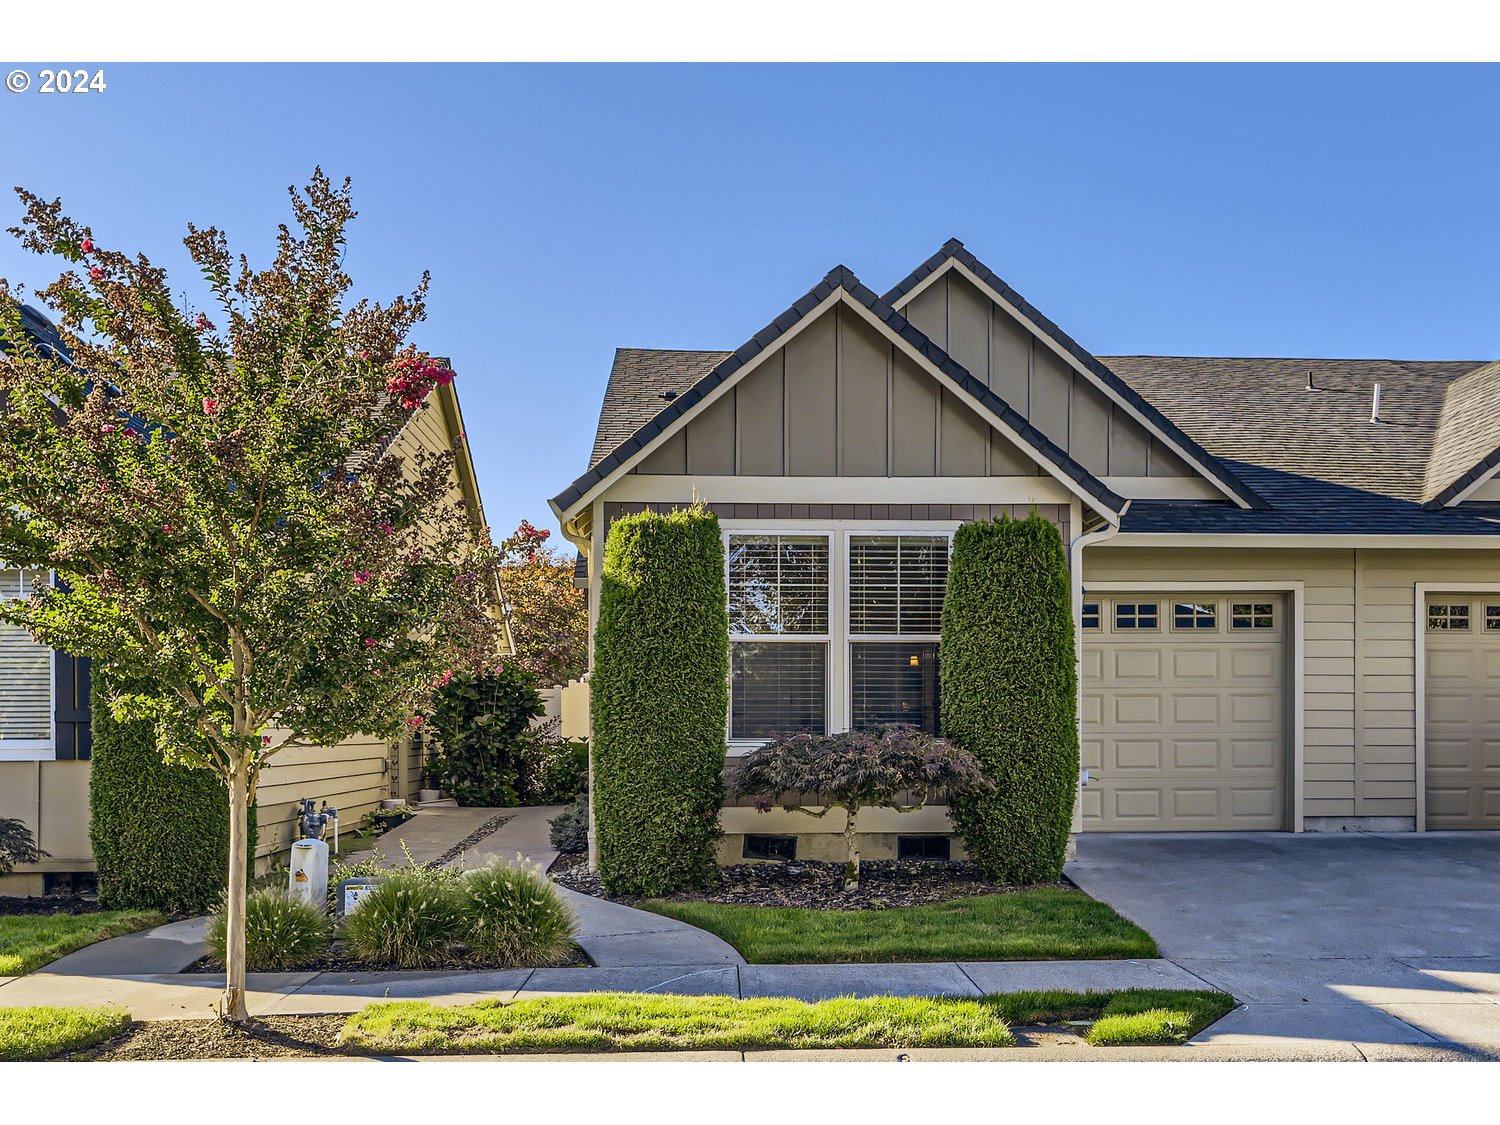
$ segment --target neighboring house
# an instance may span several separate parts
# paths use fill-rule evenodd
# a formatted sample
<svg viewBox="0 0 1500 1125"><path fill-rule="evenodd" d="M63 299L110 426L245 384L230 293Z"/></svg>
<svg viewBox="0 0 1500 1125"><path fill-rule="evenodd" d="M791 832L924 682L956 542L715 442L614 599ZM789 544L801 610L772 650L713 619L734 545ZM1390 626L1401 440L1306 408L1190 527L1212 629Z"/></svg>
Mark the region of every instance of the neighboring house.
<svg viewBox="0 0 1500 1125"><path fill-rule="evenodd" d="M565 532L580 548L595 621L606 527L622 513L703 499L720 518L726 539L731 630L730 754L742 752L776 731L841 729L895 718L937 729L939 618L951 534L962 521L1035 509L1058 526L1071 561L1080 649L1084 784L1074 828L1135 831L1500 829L1500 654L1500 363L1093 356L953 240L881 298L841 266L735 352L619 349L608 381L590 469L551 502ZM767 833L799 835L805 857L835 853L827 838L841 823L726 808L721 857L761 854ZM947 815L940 807L907 816L872 810L868 854L942 854Z"/></svg>
<svg viewBox="0 0 1500 1125"><path fill-rule="evenodd" d="M0 816L19 818L36 832L39 844L52 858L0 879L0 894L39 894L52 887L69 885L73 875L95 869L89 835L90 684L89 661L45 648L14 627L0 623ZM257 798L259 860L287 851L295 836L296 801L310 797L340 808L342 830L356 830L362 817L386 798L416 799L423 764L421 739L384 740L359 736L330 747L297 747L273 757L261 776ZM455 451L455 488L480 528L487 527L456 392L452 384L433 388L428 408L415 411L389 447L388 455L412 456L418 451ZM43 574L0 569L0 598L26 596ZM60 355L66 353L49 320L28 309L28 326L39 338L55 340ZM503 609L497 585L496 604Z"/></svg>

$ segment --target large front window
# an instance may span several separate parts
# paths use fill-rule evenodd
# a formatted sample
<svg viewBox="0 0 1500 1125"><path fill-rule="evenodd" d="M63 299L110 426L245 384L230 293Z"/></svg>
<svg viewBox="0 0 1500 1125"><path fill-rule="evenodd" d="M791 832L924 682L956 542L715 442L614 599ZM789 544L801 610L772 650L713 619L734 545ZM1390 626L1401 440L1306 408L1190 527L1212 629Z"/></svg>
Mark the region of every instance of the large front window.
<svg viewBox="0 0 1500 1125"><path fill-rule="evenodd" d="M730 739L738 741L761 740L778 733L859 729L890 722L910 723L934 734L938 728L938 668L940 617L948 567L949 541L947 534L769 534L732 532L728 538L728 579L731 656Z"/></svg>
<svg viewBox="0 0 1500 1125"><path fill-rule="evenodd" d="M52 742L53 706L52 695L52 650L32 640L24 630L9 624L0 623L0 751L32 751L51 748ZM0 568L0 600L25 599L46 580L45 572Z"/></svg>

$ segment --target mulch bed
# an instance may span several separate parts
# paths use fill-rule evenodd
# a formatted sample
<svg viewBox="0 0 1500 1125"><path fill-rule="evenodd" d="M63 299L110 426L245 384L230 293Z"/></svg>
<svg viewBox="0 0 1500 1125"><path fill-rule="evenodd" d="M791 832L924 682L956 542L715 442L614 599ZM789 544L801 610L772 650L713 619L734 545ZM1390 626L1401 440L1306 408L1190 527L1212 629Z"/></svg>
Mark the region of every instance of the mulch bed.
<svg viewBox="0 0 1500 1125"><path fill-rule="evenodd" d="M77 1061L109 1061L202 1059L269 1059L339 1055L345 1053L335 1042L348 1016L345 1015L264 1017L249 1031L238 1030L216 1020L152 1021L134 1023L119 1036L100 1045L63 1057Z"/></svg>
<svg viewBox="0 0 1500 1125"><path fill-rule="evenodd" d="M27 897L0 896L0 915L43 915L66 914L75 915L99 912L104 909L99 903L96 897L73 894Z"/></svg>
<svg viewBox="0 0 1500 1125"><path fill-rule="evenodd" d="M846 893L843 887L843 863L798 861L789 863L738 864L720 868L721 884L714 889L668 895L667 901L692 901L736 905L845 910L865 910L922 905L1016 889L985 880L971 862L898 861L866 861L862 863L859 891ZM628 904L639 902L639 897L606 895L597 875L588 871L585 856L560 856L549 873L560 885L579 892Z"/></svg>

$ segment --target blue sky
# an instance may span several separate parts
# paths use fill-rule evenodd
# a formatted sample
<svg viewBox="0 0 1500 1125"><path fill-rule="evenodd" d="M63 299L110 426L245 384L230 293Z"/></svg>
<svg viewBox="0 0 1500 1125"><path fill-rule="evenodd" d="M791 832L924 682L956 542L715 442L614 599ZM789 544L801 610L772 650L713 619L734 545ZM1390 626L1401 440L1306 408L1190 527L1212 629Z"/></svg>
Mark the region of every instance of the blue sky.
<svg viewBox="0 0 1500 1125"><path fill-rule="evenodd" d="M263 257L287 211L284 191L317 165L353 179L359 211L348 262L359 292L384 298L432 271L431 313L416 342L453 360L488 513L498 535L524 517L554 527L546 502L584 468L614 347L735 348L839 263L881 292L953 235L1094 353L1476 358L1500 356L1496 264L1500 259L1500 148L1493 140L1500 93L1500 67L1263 66L188 66L108 65L103 95L0 94L4 181L55 196L110 244L143 249L192 290L179 239L187 220L224 226L236 247ZM9 240L0 243L0 277L41 284L51 276ZM2 226L18 216L15 200L0 199Z"/></svg>

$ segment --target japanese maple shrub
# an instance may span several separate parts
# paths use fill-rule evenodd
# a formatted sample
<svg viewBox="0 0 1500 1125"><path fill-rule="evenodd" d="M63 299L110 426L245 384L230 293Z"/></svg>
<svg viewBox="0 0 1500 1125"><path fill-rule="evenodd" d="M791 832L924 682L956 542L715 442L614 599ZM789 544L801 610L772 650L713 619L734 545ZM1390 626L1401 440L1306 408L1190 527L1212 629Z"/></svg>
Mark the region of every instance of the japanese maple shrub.
<svg viewBox="0 0 1500 1125"><path fill-rule="evenodd" d="M975 758L964 750L909 725L887 725L868 730L825 735L802 733L776 738L740 759L731 777L734 794L752 797L757 811L766 812L778 801L787 809L820 818L837 808L845 812L844 838L846 850L845 891L857 891L861 877L857 819L862 807L880 807L908 814L922 808L938 793L983 793L992 788Z"/></svg>
<svg viewBox="0 0 1500 1125"><path fill-rule="evenodd" d="M224 1018L245 1023L246 874L250 809L266 762L292 747L335 744L356 734L393 737L420 716L442 675L492 666L499 651L494 550L480 519L456 496L452 450L404 455L396 437L454 372L407 344L407 333L423 318L426 283L384 305L353 299L343 264L346 226L354 216L348 183L335 187L319 169L303 193L292 192L293 224L279 228L274 259L262 270L231 254L220 231L189 226L184 245L203 278L210 312L192 309L147 257L111 248L53 203L21 190L25 216L14 232L28 251L61 260L64 273L36 296L60 317L60 342L29 332L17 288L0 281L0 550L10 564L54 571L59 579L26 602L0 602L0 619L24 627L42 643L91 659L115 688L109 704L116 718L154 723L157 744L173 762L212 771L227 792Z"/></svg>
<svg viewBox="0 0 1500 1125"><path fill-rule="evenodd" d="M966 523L956 531L941 622L941 728L944 736L974 754L995 787L954 797L950 814L970 856L989 879L1012 884L1052 882L1062 875L1079 770L1074 637L1069 573L1060 534L1051 522L1033 512L1028 518Z"/></svg>
<svg viewBox="0 0 1500 1125"><path fill-rule="evenodd" d="M600 877L610 892L657 896L708 883L716 877L713 847L718 838L728 699L728 628L724 555L718 519L700 505L664 514L648 511L619 518L610 527L606 541L591 687L593 726L593 797Z"/></svg>

